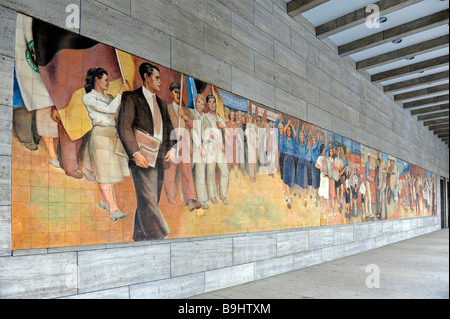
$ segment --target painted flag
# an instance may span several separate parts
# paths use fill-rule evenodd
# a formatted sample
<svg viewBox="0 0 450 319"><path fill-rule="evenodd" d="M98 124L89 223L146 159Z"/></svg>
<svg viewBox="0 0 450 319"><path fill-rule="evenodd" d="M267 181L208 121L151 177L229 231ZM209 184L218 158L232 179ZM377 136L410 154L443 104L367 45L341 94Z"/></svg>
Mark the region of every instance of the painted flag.
<svg viewBox="0 0 450 319"><path fill-rule="evenodd" d="M87 93L83 87L75 91L72 95L66 106L62 109L57 111L59 114L64 127L72 140L79 139L90 130L92 129L92 122L82 101L83 95ZM133 89L134 69L134 63L130 55L121 51L118 54L118 59L116 63L121 63L123 66L124 71L123 73L130 86L130 89ZM122 76L121 74L117 79L117 74L116 72L112 74L111 70L117 68L114 64L109 67L102 67L106 69L108 73L109 82L109 89L104 93L116 96L123 83ZM101 51L103 45L99 45L95 50ZM113 57L108 54L109 58L113 59ZM122 64L122 60L126 62Z"/></svg>
<svg viewBox="0 0 450 319"><path fill-rule="evenodd" d="M213 94L216 100L216 111L219 116L225 121L226 121L224 111L224 106L219 92L213 87L212 88Z"/></svg>
<svg viewBox="0 0 450 319"><path fill-rule="evenodd" d="M14 69L14 73L13 96L13 108L23 107L25 106L17 79L16 74L16 69Z"/></svg>
<svg viewBox="0 0 450 319"><path fill-rule="evenodd" d="M120 68L124 79L129 83L130 90L135 90L133 81L137 75L140 79L140 77L136 69L135 61L131 55L127 53L117 49L115 49L119 65Z"/></svg>
<svg viewBox="0 0 450 319"><path fill-rule="evenodd" d="M192 77L186 76L186 86L188 94L188 108L192 109L196 109L195 103L195 99L197 95L197 89L195 84L195 80Z"/></svg>
<svg viewBox="0 0 450 319"><path fill-rule="evenodd" d="M132 57L126 53L120 51L116 52L114 48L49 24L34 18L33 28L34 45L36 60L42 79L45 84L59 114L64 128L72 141L79 139L92 129L92 122L82 101L82 97L86 93L84 87L86 74L89 69L95 67L101 67L108 72L109 88L105 93L116 96L123 82L121 69L118 64L121 63L123 74L132 88L134 82L135 68Z"/></svg>
<svg viewBox="0 0 450 319"><path fill-rule="evenodd" d="M36 62L35 48L34 50L35 43L32 30L33 20L32 18L19 13L18 12L16 22L15 64L15 85L17 85L17 90L20 91L21 99L25 107L30 111L41 109L53 106L53 102L45 85L41 77L39 69Z"/></svg>
<svg viewBox="0 0 450 319"><path fill-rule="evenodd" d="M219 94L221 99L224 106L227 106L235 110L243 111L244 112L248 112L249 108L249 104L250 102L246 99L239 98L231 95L219 89L217 89L218 94Z"/></svg>
<svg viewBox="0 0 450 319"><path fill-rule="evenodd" d="M267 123L268 119L267 121L267 108L265 108L262 116L262 121L265 123Z"/></svg>

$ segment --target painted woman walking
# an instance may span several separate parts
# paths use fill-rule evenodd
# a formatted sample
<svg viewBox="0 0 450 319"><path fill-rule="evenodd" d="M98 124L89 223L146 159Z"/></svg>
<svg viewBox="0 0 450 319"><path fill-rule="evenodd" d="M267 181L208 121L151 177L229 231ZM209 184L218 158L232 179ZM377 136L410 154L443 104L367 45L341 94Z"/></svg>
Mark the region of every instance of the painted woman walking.
<svg viewBox="0 0 450 319"><path fill-rule="evenodd" d="M284 150L283 180L284 185L285 189L285 197L287 205L290 210L292 204L291 189L295 183L295 164L294 160L295 152L295 144L296 134L291 122L289 120L288 123L284 129L284 135L281 139L280 149Z"/></svg>
<svg viewBox="0 0 450 319"><path fill-rule="evenodd" d="M280 113L275 123L275 127L277 135L279 151L279 156L278 160L279 164L279 171L281 180L283 180L284 166L284 160L285 152L283 148L284 144L283 145L282 140L285 135L284 131L285 125L283 121L282 113L281 115Z"/></svg>
<svg viewBox="0 0 450 319"><path fill-rule="evenodd" d="M336 181L334 178L330 178L329 181L329 200L330 204L329 209L330 209L329 216L330 218L334 213L334 216L337 216L336 211L335 203L336 191ZM336 171L334 159L334 148L330 148L329 151L328 161L329 165L329 176L331 176L336 175Z"/></svg>
<svg viewBox="0 0 450 319"><path fill-rule="evenodd" d="M307 162L306 158L308 142L308 133L303 126L301 132L298 132L298 126L296 132L296 153L298 160L297 164L296 179L296 183L303 191L303 203L306 208L307 204L306 191L308 186L307 173Z"/></svg>
<svg viewBox="0 0 450 319"><path fill-rule="evenodd" d="M116 202L113 185L122 181L123 176L130 176L126 158L116 155L114 150L117 140L116 118L121 102L122 93L129 90L128 84L123 84L115 99L112 95L103 93L109 88L108 75L107 71L101 68L90 68L87 73L85 87L86 93L82 99L93 125L89 142L89 154L93 167L94 175L101 191L101 195L99 201L99 206L109 212L112 221L125 218L127 215L120 211Z"/></svg>
<svg viewBox="0 0 450 319"><path fill-rule="evenodd" d="M318 191L318 195L320 196L322 214L324 213L325 205L325 201L327 204L327 208L330 208L329 199L329 179L327 171L327 160L325 156L325 146L323 143L320 147L319 154L314 167L320 171L320 183Z"/></svg>
<svg viewBox="0 0 450 319"><path fill-rule="evenodd" d="M227 129L225 130L225 134L226 150L225 148L226 159L230 172L233 165L237 184L242 184L239 178L238 171L240 161L239 160L240 156L244 157L240 150L243 149L243 143L242 139L241 132L237 123L236 122L236 114L234 110L229 110L229 119L226 123Z"/></svg>
<svg viewBox="0 0 450 319"><path fill-rule="evenodd" d="M318 207L318 202L317 191L320 185L320 171L315 165L320 153L319 154L321 144L319 139L314 135L313 135L311 140L311 144L308 148L307 156L308 162L307 167L308 179L308 183L310 190L310 194L313 194L314 198L315 206Z"/></svg>

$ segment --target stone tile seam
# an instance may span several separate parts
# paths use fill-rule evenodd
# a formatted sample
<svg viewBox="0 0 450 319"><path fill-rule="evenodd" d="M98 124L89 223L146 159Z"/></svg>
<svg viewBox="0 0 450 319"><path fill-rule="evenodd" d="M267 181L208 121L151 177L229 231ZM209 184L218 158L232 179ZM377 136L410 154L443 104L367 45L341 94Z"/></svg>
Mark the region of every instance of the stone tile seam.
<svg viewBox="0 0 450 319"><path fill-rule="evenodd" d="M147 23L147 22L142 20L138 17L131 14L130 13L130 18L140 22L141 23L161 33L170 37L170 39L174 38L194 48L198 49L200 49L191 45L179 38L165 32L152 25ZM204 44L204 25L205 21L204 20L197 17L193 15L187 11L183 10L185 13L195 18L199 18L202 22L202 47ZM203 53L208 54L204 52L204 47L201 48L203 49L201 49ZM174 4L170 3L168 4L172 5ZM130 3L133 4L133 2ZM211 56L213 55L207 54L210 55ZM130 9L132 12L131 8ZM167 67L169 66L164 66Z"/></svg>
<svg viewBox="0 0 450 319"><path fill-rule="evenodd" d="M123 288L128 288L129 298L131 295L131 289L133 289L133 287L143 285L155 283L162 281L174 279L174 280L179 279L185 277L190 277L194 275L202 274L204 274L208 271L201 271L203 272L199 272L182 275L176 276L172 276L151 281L145 281L136 283L120 285L121 286L116 286L103 289L90 290L82 292L83 293L78 292L78 293L74 295L70 295L70 296L74 296L86 294L91 293L101 292L105 291L118 289ZM205 279L205 276L203 275L203 279ZM63 297L67 297L69 296L65 296ZM77 289L80 290L80 288Z"/></svg>
<svg viewBox="0 0 450 319"><path fill-rule="evenodd" d="M254 2L253 9L253 25L257 28L262 32L263 32L274 39L274 36L270 34L269 34L255 25L255 4L256 4L262 8L263 10L268 12L273 18L274 19L286 26L288 28L290 32L292 28L277 17L276 17L274 13L268 10L262 5L258 3ZM291 38L290 33L289 31L289 38Z"/></svg>
<svg viewBox="0 0 450 319"><path fill-rule="evenodd" d="M130 11L127 13L111 6L112 5L108 5L108 4L101 1L96 1L103 5L107 7L112 10L113 10L126 16L127 16L131 17L131 7L132 3L131 0L129 0L130 2ZM82 0L80 0L80 9L81 7Z"/></svg>
<svg viewBox="0 0 450 319"><path fill-rule="evenodd" d="M3 57L11 59L15 59L15 52L12 52L12 55L4 54L5 53L1 54L0 53L0 58Z"/></svg>

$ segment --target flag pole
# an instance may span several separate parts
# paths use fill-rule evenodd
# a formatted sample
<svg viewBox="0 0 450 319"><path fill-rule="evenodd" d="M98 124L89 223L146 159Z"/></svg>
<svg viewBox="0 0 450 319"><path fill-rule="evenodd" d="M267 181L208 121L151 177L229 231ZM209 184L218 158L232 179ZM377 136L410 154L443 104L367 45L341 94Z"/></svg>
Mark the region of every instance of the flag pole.
<svg viewBox="0 0 450 319"><path fill-rule="evenodd" d="M185 75L181 74L180 95L180 104L179 108L182 108L183 100L183 88L184 76ZM177 139L178 143L180 140L180 131L181 121L181 117L182 116L178 115L178 122ZM175 144L177 145L176 152L177 150L177 155L178 157L179 147L179 143Z"/></svg>
<svg viewBox="0 0 450 319"><path fill-rule="evenodd" d="M180 96L180 108L182 108L183 98L183 88L184 76L185 75L181 74ZM180 128L181 122L181 118L182 117L178 116L178 128ZM179 140L179 135L178 138Z"/></svg>
<svg viewBox="0 0 450 319"><path fill-rule="evenodd" d="M212 91L212 95L215 96L214 91L214 87L215 86L211 85ZM216 103L216 115L218 115L217 106L217 100ZM209 111L209 106L208 109Z"/></svg>
<svg viewBox="0 0 450 319"><path fill-rule="evenodd" d="M178 113L178 127L177 134L176 153L176 157L178 157L179 153L180 132L181 121L181 117ZM183 88L184 76L185 75L181 74L180 93L180 102L179 109L182 108L183 102ZM183 201L187 200L184 198L184 193L182 190L182 182L180 177L179 181L180 193L183 200Z"/></svg>
<svg viewBox="0 0 450 319"><path fill-rule="evenodd" d="M216 114L224 120L224 122L226 121L224 111L225 111L223 103L221 101L221 112L219 112L219 110L216 106ZM216 92L215 93L215 88L212 84L211 86L212 90L212 94L215 98L216 99L216 103L218 103L217 99L220 97L220 93ZM223 118L222 116L223 113Z"/></svg>

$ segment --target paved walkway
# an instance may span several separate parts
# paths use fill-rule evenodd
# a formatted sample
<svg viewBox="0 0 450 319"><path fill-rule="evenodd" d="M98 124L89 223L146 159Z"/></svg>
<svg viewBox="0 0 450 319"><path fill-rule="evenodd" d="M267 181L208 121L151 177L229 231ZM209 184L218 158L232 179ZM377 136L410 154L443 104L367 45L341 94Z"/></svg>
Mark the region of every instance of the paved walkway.
<svg viewBox="0 0 450 319"><path fill-rule="evenodd" d="M300 298L317 299L449 299L449 229L444 229L439 231L355 255L256 281L192 297L194 299L296 299ZM375 275L375 271L367 272L366 266L376 264L379 270L379 288L367 288L366 283L368 276ZM375 283L373 279L368 282Z"/></svg>

